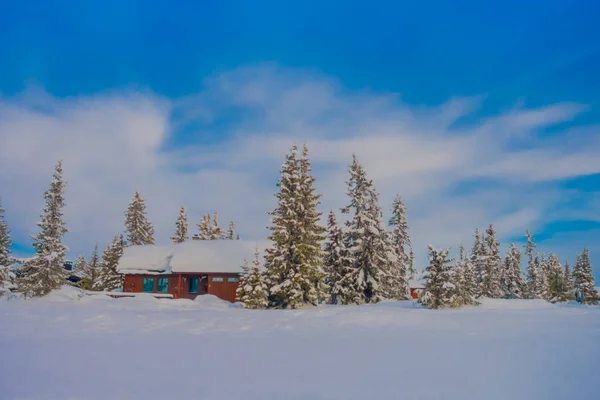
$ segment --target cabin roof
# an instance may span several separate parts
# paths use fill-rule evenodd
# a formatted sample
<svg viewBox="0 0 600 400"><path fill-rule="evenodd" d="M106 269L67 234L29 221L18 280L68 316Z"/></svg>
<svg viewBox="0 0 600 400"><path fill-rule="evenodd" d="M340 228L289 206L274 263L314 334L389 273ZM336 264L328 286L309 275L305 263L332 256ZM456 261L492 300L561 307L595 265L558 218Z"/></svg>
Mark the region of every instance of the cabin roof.
<svg viewBox="0 0 600 400"><path fill-rule="evenodd" d="M257 242L238 240L192 240L183 243L163 245L147 245L126 247L117 267L117 271L122 274L158 274L181 273L241 273L245 261L251 262L254 258L254 253L257 247L260 253L264 248Z"/></svg>

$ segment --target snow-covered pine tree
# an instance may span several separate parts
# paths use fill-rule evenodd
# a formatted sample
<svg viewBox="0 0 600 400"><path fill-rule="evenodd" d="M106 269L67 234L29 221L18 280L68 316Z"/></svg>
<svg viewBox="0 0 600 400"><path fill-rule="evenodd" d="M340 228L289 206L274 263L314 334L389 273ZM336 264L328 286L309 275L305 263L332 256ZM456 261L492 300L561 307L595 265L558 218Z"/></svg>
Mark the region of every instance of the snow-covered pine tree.
<svg viewBox="0 0 600 400"><path fill-rule="evenodd" d="M504 295L503 297L509 299L520 299L525 298L523 291L525 284L522 274L520 264L521 266L521 253L516 246L512 244L504 261L501 279L501 288Z"/></svg>
<svg viewBox="0 0 600 400"><path fill-rule="evenodd" d="M170 239L175 243L182 243L188 240L188 222L186 210L184 206L181 206L178 217L176 221L176 228L175 235Z"/></svg>
<svg viewBox="0 0 600 400"><path fill-rule="evenodd" d="M349 293L355 303L372 303L382 300L381 286L382 272L388 262L384 232L382 221L382 213L378 203L378 195L371 180L367 178L365 170L353 154L353 161L349 170L350 178L347 182L348 188L347 194L350 199L350 204L342 210L347 213L353 213L351 219L346 222L346 229L344 233L344 244L354 269L348 278L351 282L353 293Z"/></svg>
<svg viewBox="0 0 600 400"><path fill-rule="evenodd" d="M501 298L503 295L500 285L500 280L502 264L502 260L499 249L499 242L496 238L496 234L492 224L489 227L486 231L485 244L486 244L485 253L486 257L485 264L485 275L482 284L482 296L490 298Z"/></svg>
<svg viewBox="0 0 600 400"><path fill-rule="evenodd" d="M587 304L598 304L598 293L595 288L594 279L592 272L592 267L587 247L577 258L576 262L573 269L573 276L576 300L580 303Z"/></svg>
<svg viewBox="0 0 600 400"><path fill-rule="evenodd" d="M565 290L565 297L567 301L575 299L574 298L574 292L573 279L568 261L569 260L565 260L564 274Z"/></svg>
<svg viewBox="0 0 600 400"><path fill-rule="evenodd" d="M210 230L209 236L209 240L217 240L226 239L226 237L225 233L221 227L220 229L218 218L218 212L213 213L213 223Z"/></svg>
<svg viewBox="0 0 600 400"><path fill-rule="evenodd" d="M545 253L542 253L538 260L533 260L537 263L535 268L537 272L537 286L539 289L539 293L538 298L541 299L549 300L548 293L548 262L545 257Z"/></svg>
<svg viewBox="0 0 600 400"><path fill-rule="evenodd" d="M82 277L82 280L79 286L83 289L92 290L96 286L102 263L99 257L98 246L96 245L92 254L88 262L85 263L80 273Z"/></svg>
<svg viewBox="0 0 600 400"><path fill-rule="evenodd" d="M154 244L154 229L153 227L147 218L145 202L140 193L136 191L126 213L126 221L125 221L127 240L127 245L143 245Z"/></svg>
<svg viewBox="0 0 600 400"><path fill-rule="evenodd" d="M229 224L226 238L229 240L234 240L235 238L235 225L233 221L232 220Z"/></svg>
<svg viewBox="0 0 600 400"><path fill-rule="evenodd" d="M457 285L457 300L456 304L457 306L478 304L476 300L477 289L476 274L475 268L470 257L466 253L462 243L459 249L459 261L456 265L455 270L455 281Z"/></svg>
<svg viewBox="0 0 600 400"><path fill-rule="evenodd" d="M473 266L475 274L475 287L476 289L475 294L476 298L482 297L483 291L483 284L485 276L486 256L485 248L484 239L477 228L476 228L474 236L474 243L473 247L471 251L471 263Z"/></svg>
<svg viewBox="0 0 600 400"><path fill-rule="evenodd" d="M22 276L18 281L19 289L26 297L42 296L66 283L66 272L64 268L65 255L68 249L61 241L63 235L68 231L63 220L63 214L62 210L65 205L64 195L65 185L63 174L62 161L59 161L55 167L53 178L49 188L44 194L46 204L40 221L37 225L40 229L40 233L31 237L34 241L33 246L37 253L25 262L20 269Z"/></svg>
<svg viewBox="0 0 600 400"><path fill-rule="evenodd" d="M301 242L300 222L298 214L299 206L299 195L300 175L296 144L294 144L286 157L280 171L280 178L277 184L279 191L276 195L278 202L276 208L267 213L272 216L271 221L272 225L268 229L272 232L268 238L272 242L272 246L265 251L266 282L269 292L269 302L271 307L295 309L303 303L304 297L304 289L309 283L309 279L301 272L301 261L296 251Z"/></svg>
<svg viewBox="0 0 600 400"><path fill-rule="evenodd" d="M326 273L326 282L329 289L329 298L328 302L331 304L349 304L352 300L348 298L347 294L350 289L348 287L348 282L345 278L348 272L350 265L343 242L343 234L342 230L338 225L333 209L328 216L327 238L325 244L324 250L325 254L324 261L324 266Z"/></svg>
<svg viewBox="0 0 600 400"><path fill-rule="evenodd" d="M254 259L251 266L246 262L243 268L244 272L242 276L236 293L238 301L242 303L245 308L252 309L263 309L267 307L268 303L268 294L267 287L264 280L264 276L261 270L261 263L258 250L256 250Z"/></svg>
<svg viewBox="0 0 600 400"><path fill-rule="evenodd" d="M525 246L525 253L528 257L527 268L527 273L528 293L530 298L540 298L541 287L539 287L539 280L537 272L537 268L539 265L539 261L537 264L535 261L537 255L535 249L537 248L532 235L528 229L526 235L527 242Z"/></svg>
<svg viewBox="0 0 600 400"><path fill-rule="evenodd" d="M408 281L414 274L412 262L412 250L410 238L408 232L408 225L406 217L406 208L400 196L398 194L393 201L392 214L389 223L392 229L389 235L389 245L392 253L389 257L395 260L391 263L390 276L387 286L391 285L392 298L403 300L410 298L410 293L408 285Z"/></svg>
<svg viewBox="0 0 600 400"><path fill-rule="evenodd" d="M78 257L77 255L73 268L74 272L78 272L82 271L85 267L86 265L86 261L84 256L83 255L79 255Z"/></svg>
<svg viewBox="0 0 600 400"><path fill-rule="evenodd" d="M419 299L419 303L432 309L436 309L449 307L456 303L456 290L454 273L451 261L448 257L449 249L438 250L429 244L429 265L425 270L424 281L425 279L425 286L423 294Z"/></svg>
<svg viewBox="0 0 600 400"><path fill-rule="evenodd" d="M212 234L212 224L210 216L210 214L204 214L202 219L200 223L196 225L199 227L199 232L197 236L199 240L209 240Z"/></svg>
<svg viewBox="0 0 600 400"><path fill-rule="evenodd" d="M102 262L96 283L92 290L107 291L111 291L118 288L122 288L124 277L117 272L117 267L125 245L123 235L117 235L110 244L108 244L102 256Z"/></svg>
<svg viewBox="0 0 600 400"><path fill-rule="evenodd" d="M12 284L12 275L9 269L11 264L11 250L12 242L10 236L10 232L4 216L5 211L2 206L2 202L0 197L0 296L9 291L8 287Z"/></svg>
<svg viewBox="0 0 600 400"><path fill-rule="evenodd" d="M564 270L556 254L550 253L548 261L548 298L551 303L568 301L567 300L566 290L567 292Z"/></svg>
<svg viewBox="0 0 600 400"><path fill-rule="evenodd" d="M320 225L320 219L323 214L316 209L320 204L321 195L316 193L314 185L315 179L312 175L312 166L308 156L308 146L304 143L299 163L298 220L300 224L300 242L297 248L297 255L302 266L302 273L307 276L308 282L303 286L304 296L304 301L311 304L318 304L326 301L327 294L326 275L323 263L324 253L322 247L325 238L326 228Z"/></svg>

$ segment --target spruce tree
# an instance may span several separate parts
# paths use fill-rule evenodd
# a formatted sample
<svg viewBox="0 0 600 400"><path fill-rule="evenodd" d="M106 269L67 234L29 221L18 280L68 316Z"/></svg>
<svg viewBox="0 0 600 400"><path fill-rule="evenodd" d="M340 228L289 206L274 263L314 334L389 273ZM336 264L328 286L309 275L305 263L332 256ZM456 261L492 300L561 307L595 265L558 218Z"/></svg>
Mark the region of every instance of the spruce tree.
<svg viewBox="0 0 600 400"><path fill-rule="evenodd" d="M512 244L504 261L501 280L501 288L503 293L503 297L509 299L520 299L525 298L523 291L525 287L525 282L523 278L520 265L521 265L521 253L516 246Z"/></svg>
<svg viewBox="0 0 600 400"><path fill-rule="evenodd" d="M110 244L108 244L102 256L102 262L96 283L93 288L93 290L106 291L111 291L118 288L122 288L124 277L117 272L117 266L122 255L125 243L124 242L123 235L117 235Z"/></svg>
<svg viewBox="0 0 600 400"><path fill-rule="evenodd" d="M312 175L312 166L308 156L308 148L305 142L299 162L298 220L300 225L300 243L297 249L303 272L309 281L303 286L304 302L315 304L326 301L327 294L326 275L323 264L324 253L322 249L322 244L325 238L326 229L319 224L322 213L317 208L320 204L321 195L316 193L314 185L315 179Z"/></svg>
<svg viewBox="0 0 600 400"><path fill-rule="evenodd" d="M63 178L62 160L56 164L51 186L44 194L46 204L39 223L40 233L31 237L34 241L33 246L36 252L34 256L27 260L20 268L22 276L19 280L19 290L27 297L42 296L66 283L66 273L64 266L65 254L68 249L61 241L63 235L68 231L63 220L63 209L65 205L64 195L65 185Z"/></svg>
<svg viewBox="0 0 600 400"><path fill-rule="evenodd" d="M82 282L79 286L83 289L90 290L97 286L98 277L102 266L102 263L99 257L98 246L96 245L92 254L88 262L85 263L81 271Z"/></svg>
<svg viewBox="0 0 600 400"><path fill-rule="evenodd" d="M210 214L204 214L201 222L197 225L199 229L199 232L197 236L199 240L210 240L210 239L212 235L212 225L211 221Z"/></svg>
<svg viewBox="0 0 600 400"><path fill-rule="evenodd" d="M346 251L343 244L343 234L342 230L337 223L333 209L328 216L327 237L324 249L325 254L324 261L324 266L327 278L326 283L329 289L329 298L328 302L331 304L347 304L352 301L348 297L348 293L349 289L345 278L350 266L350 262L346 256Z"/></svg>
<svg viewBox="0 0 600 400"><path fill-rule="evenodd" d="M567 259L565 262L564 272L565 292L565 297L567 301L575 299L574 298L574 292L573 279L568 261Z"/></svg>
<svg viewBox="0 0 600 400"><path fill-rule="evenodd" d="M347 182L348 188L347 194L350 199L350 204L342 211L352 214L351 219L346 222L346 229L344 239L344 243L353 268L350 276L352 291L349 295L354 298L356 304L377 302L383 299L381 286L382 282L382 271L388 263L385 237L382 221L382 213L378 203L378 195L371 180L367 178L366 172L353 154L353 161L349 170L350 178Z"/></svg>
<svg viewBox="0 0 600 400"><path fill-rule="evenodd" d="M548 298L551 303L560 302L568 301L567 294L567 283L565 279L565 272L556 254L550 253L548 263Z"/></svg>
<svg viewBox="0 0 600 400"><path fill-rule="evenodd" d="M475 294L476 298L481 297L483 292L483 285L485 274L486 256L484 240L483 235L482 236L477 228L476 228L474 236L474 244L471 251L471 263L473 267L475 275Z"/></svg>
<svg viewBox="0 0 600 400"><path fill-rule="evenodd" d="M459 260L455 268L455 282L457 294L456 303L457 306L468 305L473 305L477 304L476 298L477 292L476 271L471 258L466 253L464 247L460 244L459 253Z"/></svg>
<svg viewBox="0 0 600 400"><path fill-rule="evenodd" d="M82 255L78 255L80 256L77 256L74 264L73 269L74 272L78 272L82 271L85 267L86 265L86 261L84 256Z"/></svg>
<svg viewBox="0 0 600 400"><path fill-rule="evenodd" d="M432 309L446 308L456 304L456 289L454 273L451 261L448 257L449 249L437 250L429 244L429 265L425 270L424 278L425 282L423 294L419 299L419 303Z"/></svg>
<svg viewBox="0 0 600 400"><path fill-rule="evenodd" d="M310 280L304 273L298 252L298 248L301 244L302 233L299 218L300 201L299 197L300 175L297 153L297 147L294 143L280 170L280 178L277 184L279 191L276 195L278 200L277 207L267 214L272 216L271 221L272 225L268 228L271 232L268 239L272 241L272 246L265 251L266 282L269 289L269 298L270 306L280 308L288 308L295 309L303 303L305 287L310 284Z"/></svg>
<svg viewBox="0 0 600 400"><path fill-rule="evenodd" d="M537 256L534 261L536 265L535 267L537 275L536 277L537 281L536 285L538 288L538 294L537 298L542 299L549 300L548 293L548 262L545 257L545 253L542 253L539 258L539 262Z"/></svg>
<svg viewBox="0 0 600 400"><path fill-rule="evenodd" d="M389 224L392 228L389 237L392 254L389 256L395 260L391 265L391 276L388 284L392 286L392 298L403 300L410 298L410 293L408 285L408 281L412 275L414 275L411 243L408 231L408 225L406 217L406 208L400 196L398 194L393 202L392 213Z"/></svg>
<svg viewBox="0 0 600 400"><path fill-rule="evenodd" d="M588 304L598 304L598 293L595 288L594 279L592 272L592 267L587 247L577 258L573 271L573 276L576 299L579 303Z"/></svg>
<svg viewBox="0 0 600 400"><path fill-rule="evenodd" d="M242 303L245 308L252 309L263 309L267 307L268 303L268 294L267 287L264 280L264 276L261 270L261 262L259 258L259 254L257 249L251 266L246 262L243 268L244 272L240 280L236 293L238 301Z"/></svg>
<svg viewBox="0 0 600 400"><path fill-rule="evenodd" d="M235 238L235 226L233 221L232 220L229 224L226 238L229 240L234 240Z"/></svg>
<svg viewBox="0 0 600 400"><path fill-rule="evenodd" d="M496 234L492 224L486 231L485 244L486 244L485 253L485 274L482 283L482 296L492 298L501 298L503 294L500 287L500 274L502 262L499 249L499 242L496 238Z"/></svg>
<svg viewBox="0 0 600 400"><path fill-rule="evenodd" d="M534 298L540 298L540 293L542 289L539 285L539 279L537 271L539 264L535 262L536 256L536 245L532 236L529 230L526 230L526 236L527 242L525 246L525 252L528 258L527 269L527 275L528 291L529 297Z"/></svg>
<svg viewBox="0 0 600 400"><path fill-rule="evenodd" d="M213 223L210 228L209 239L210 240L218 240L225 239L225 233L222 228L220 228L218 220L218 212L215 212L213 216Z"/></svg>
<svg viewBox="0 0 600 400"><path fill-rule="evenodd" d="M175 235L170 239L175 243L182 243L188 240L188 223L186 210L183 205L180 209L178 217L176 221L176 228Z"/></svg>
<svg viewBox="0 0 600 400"><path fill-rule="evenodd" d="M9 269L11 264L11 250L12 242L10 236L10 232L4 216L5 211L2 207L2 201L0 197L0 294L2 293L3 289L7 287L11 282Z"/></svg>
<svg viewBox="0 0 600 400"><path fill-rule="evenodd" d="M154 244L154 229L151 224L147 219L145 202L140 193L136 191L126 213L126 221L125 221L127 240L127 245L143 245Z"/></svg>

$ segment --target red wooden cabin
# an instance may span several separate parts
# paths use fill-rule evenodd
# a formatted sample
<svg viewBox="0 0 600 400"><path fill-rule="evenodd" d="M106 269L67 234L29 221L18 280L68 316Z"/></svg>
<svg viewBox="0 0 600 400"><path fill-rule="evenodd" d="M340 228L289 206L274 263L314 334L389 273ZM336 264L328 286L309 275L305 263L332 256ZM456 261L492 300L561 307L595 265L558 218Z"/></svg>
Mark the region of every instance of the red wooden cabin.
<svg viewBox="0 0 600 400"><path fill-rule="evenodd" d="M244 262L253 260L256 245L251 243L239 240L205 240L203 241L191 241L163 246L151 245L126 247L119 263L117 270L125 276L123 291L137 293L159 293L170 294L175 298L195 299L198 295L211 294L227 301L235 302L237 289Z"/></svg>

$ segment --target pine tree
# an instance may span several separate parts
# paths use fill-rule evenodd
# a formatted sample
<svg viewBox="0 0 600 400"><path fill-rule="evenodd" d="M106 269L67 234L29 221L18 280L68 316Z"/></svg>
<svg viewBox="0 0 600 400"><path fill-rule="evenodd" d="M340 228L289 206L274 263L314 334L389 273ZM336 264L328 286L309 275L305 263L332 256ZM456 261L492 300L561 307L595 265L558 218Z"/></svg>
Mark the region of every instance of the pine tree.
<svg viewBox="0 0 600 400"><path fill-rule="evenodd" d="M567 283L565 279L565 272L556 254L550 253L548 263L548 298L551 303L560 302L568 301L567 288Z"/></svg>
<svg viewBox="0 0 600 400"><path fill-rule="evenodd" d="M136 191L126 213L126 219L125 224L126 228L127 240L127 245L143 245L154 244L154 229L148 220L146 214L146 207L144 199L141 197L140 193Z"/></svg>
<svg viewBox="0 0 600 400"><path fill-rule="evenodd" d="M0 296L4 290L11 282L9 269L11 264L10 258L12 242L10 236L10 232L7 225L4 214L5 211L2 207L2 202L0 197Z"/></svg>
<svg viewBox="0 0 600 400"><path fill-rule="evenodd" d="M84 264L80 272L82 277L82 283L79 285L82 289L91 290L99 285L97 283L101 267L102 267L102 263L99 257L98 246L96 245L92 254L88 262Z"/></svg>
<svg viewBox="0 0 600 400"><path fill-rule="evenodd" d="M212 225L210 217L210 214L204 214L201 222L197 225L199 229L199 232L197 236L199 240L210 240L212 233Z"/></svg>
<svg viewBox="0 0 600 400"><path fill-rule="evenodd" d="M222 228L219 227L218 217L218 213L216 211L213 216L213 223L210 228L209 239L210 240L217 240L226 239L225 234Z"/></svg>
<svg viewBox="0 0 600 400"><path fill-rule="evenodd" d="M188 223L186 210L183 205L180 209L178 217L176 221L176 228L175 235L170 239L175 243L182 243L188 240Z"/></svg>
<svg viewBox="0 0 600 400"><path fill-rule="evenodd" d="M579 303L588 304L598 304L598 293L595 288L594 279L592 272L592 267L587 247L577 258L573 271L574 284L576 299Z"/></svg>
<svg viewBox="0 0 600 400"><path fill-rule="evenodd" d="M322 249L322 244L325 238L326 229L319 224L322 213L317 208L320 204L321 195L316 193L314 186L315 180L311 173L312 169L311 163L308 157L308 148L305 142L299 162L298 220L300 225L300 243L296 250L302 266L302 273L306 275L308 282L303 286L304 296L304 301L311 304L316 304L325 301L327 296L326 274L323 264L324 253Z"/></svg>
<svg viewBox="0 0 600 400"><path fill-rule="evenodd" d="M460 245L459 252L459 260L455 267L455 283L457 292L457 296L455 306L469 305L473 305L477 304L476 297L477 292L476 271L471 259L465 252L464 246Z"/></svg>
<svg viewBox="0 0 600 400"><path fill-rule="evenodd" d="M567 301L575 299L574 298L574 294L573 279L568 261L567 259L565 262L564 272L565 292L565 297Z"/></svg>
<svg viewBox="0 0 600 400"><path fill-rule="evenodd" d="M31 297L42 296L66 283L66 273L64 266L65 254L68 249L61 241L62 237L68 230L65 226L62 209L65 205L64 195L65 185L63 178L62 160L56 166L50 187L44 194L46 204L38 226L40 230L40 234L32 236L33 244L36 254L22 265L21 270L22 276L19 280L19 288L25 297Z"/></svg>
<svg viewBox="0 0 600 400"><path fill-rule="evenodd" d="M123 287L123 276L117 272L117 267L120 259L123 253L124 245L125 245L123 235L117 235L110 244L108 244L102 256L102 262L96 283L93 287L93 290L106 291L111 291L115 289Z"/></svg>
<svg viewBox="0 0 600 400"><path fill-rule="evenodd" d="M387 257L395 260L391 263L389 284L392 288L392 298L403 300L410 298L408 281L412 275L414 275L411 243L408 231L408 224L406 218L406 209L401 198L398 194L393 202L392 213L389 224L392 228L389 237L391 254Z"/></svg>
<svg viewBox="0 0 600 400"><path fill-rule="evenodd" d="M269 289L269 300L272 307L296 309L304 300L304 288L309 284L309 280L303 273L298 250L301 236L299 217L299 196L300 174L297 153L297 147L294 143L280 170L280 178L277 184L279 191L276 195L278 203L274 211L268 212L272 217L272 225L268 229L272 232L268 238L273 242L272 247L266 250L265 258L266 276L266 282Z"/></svg>
<svg viewBox="0 0 600 400"><path fill-rule="evenodd" d="M350 199L350 203L342 212L349 213L353 210L352 218L346 222L346 229L344 239L344 243L353 267L350 278L353 293L349 293L355 303L372 303L382 300L382 272L388 262L384 232L382 221L382 213L378 203L378 195L371 180L367 178L365 170L353 154L353 161L349 171L351 178L347 181L348 189L347 194Z"/></svg>
<svg viewBox="0 0 600 400"><path fill-rule="evenodd" d="M337 223L333 209L328 216L327 238L324 249L325 254L324 261L324 266L327 278L326 283L329 289L329 298L328 302L331 304L347 304L351 301L348 296L349 289L347 283L346 276L350 266L350 262L347 257L345 248L343 244L343 234L342 230Z"/></svg>
<svg viewBox="0 0 600 400"><path fill-rule="evenodd" d="M456 303L455 294L456 296L456 290L454 273L451 261L448 257L449 249L441 250L437 250L429 244L429 265L425 270L425 286L423 294L419 299L420 303L432 309L436 309L449 307Z"/></svg>
<svg viewBox="0 0 600 400"><path fill-rule="evenodd" d="M535 268L537 273L536 277L537 281L536 285L539 289L538 297L536 298L542 299L549 300L548 293L548 263L545 257L545 253L542 253L538 260L538 256L534 261L536 264Z"/></svg>
<svg viewBox="0 0 600 400"><path fill-rule="evenodd" d="M229 225L227 233L227 239L230 240L234 240L235 236L235 226L233 221L232 220L229 224Z"/></svg>
<svg viewBox="0 0 600 400"><path fill-rule="evenodd" d="M525 284L521 271L521 253L516 246L512 244L504 261L501 280L501 288L503 293L503 297L509 299L520 299L525 298L523 291Z"/></svg>
<svg viewBox="0 0 600 400"><path fill-rule="evenodd" d="M485 262L485 273L482 284L482 296L492 298L498 298L502 297L502 292L500 288L500 274L502 261L499 249L499 245L493 225L490 225L486 232L485 242L486 246L485 253L486 257Z"/></svg>
<svg viewBox="0 0 600 400"><path fill-rule="evenodd" d="M245 308L252 309L263 309L267 307L268 303L268 294L267 287L264 280L264 276L261 270L261 263L258 250L257 250L251 267L248 266L247 261L243 267L244 272L242 276L236 293L238 301L242 303Z"/></svg>
<svg viewBox="0 0 600 400"><path fill-rule="evenodd" d="M86 261L84 256L83 255L79 255L76 259L73 268L74 272L78 272L84 269L86 265Z"/></svg>
<svg viewBox="0 0 600 400"><path fill-rule="evenodd" d="M476 298L482 297L483 291L483 285L485 274L486 258L484 241L478 230L476 228L474 236L474 244L471 253L471 263L474 269L475 275L475 294Z"/></svg>
<svg viewBox="0 0 600 400"><path fill-rule="evenodd" d="M536 256L537 255L535 251L536 245L532 236L529 230L526 230L526 236L527 242L525 246L525 252L528 258L527 273L527 277L528 289L529 297L534 298L540 298L540 293L542 289L539 285L539 279L537 271L539 264L535 262Z"/></svg>

